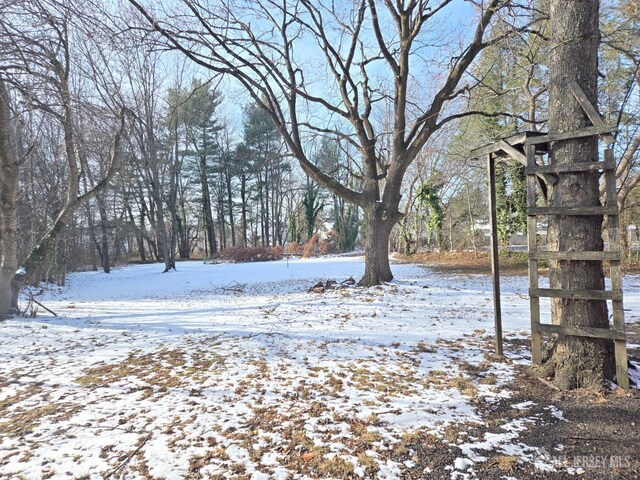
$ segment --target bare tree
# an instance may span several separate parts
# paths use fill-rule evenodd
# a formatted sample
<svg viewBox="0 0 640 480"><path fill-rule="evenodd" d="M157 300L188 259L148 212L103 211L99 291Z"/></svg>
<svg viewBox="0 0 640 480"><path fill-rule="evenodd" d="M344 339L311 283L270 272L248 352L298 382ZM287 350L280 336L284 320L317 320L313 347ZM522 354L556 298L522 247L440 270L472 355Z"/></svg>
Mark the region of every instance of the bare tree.
<svg viewBox="0 0 640 480"><path fill-rule="evenodd" d="M382 3L371 0L361 0L347 4L306 0L224 1L213 5L193 0L181 0L182 10L173 16L156 14L140 0L128 0L173 49L177 49L204 68L233 77L274 121L292 154L309 177L342 198L361 207L366 219L366 266L361 285L373 285L392 279L388 256L388 241L391 230L404 215L399 209L403 179L408 167L435 131L466 113L453 113L452 103L467 91L468 86L461 84L466 71L480 52L492 42L500 41L503 36L485 39L495 16L511 3L507 0L490 0L474 2L478 9L477 23L467 42L448 55L440 50L428 66L438 68L438 80L432 85L420 85L411 66L422 56L415 51L429 45L428 30L452 0L442 0L438 3L414 0ZM364 179L359 192L337 181L312 162L308 156L306 135L310 133L330 134L351 143L362 154ZM392 131L384 132L378 122L380 102L390 96L393 100ZM412 93L419 89L429 90L434 94L426 101L414 100ZM390 152L385 152L379 140L384 133L391 136ZM323 68L329 75L322 79Z"/></svg>
<svg viewBox="0 0 640 480"><path fill-rule="evenodd" d="M121 113L102 178L96 180L92 189L81 191L82 179L86 172L78 153L77 128L76 116L79 103L74 96L71 78L76 59L73 55L73 36L81 31L73 22L76 14L67 7L51 0L17 1L7 6L0 22L1 49L0 66L5 72L5 79L22 97L26 109L35 109L51 120L58 123L62 129L64 154L67 170L64 200L54 221L20 264L24 267L14 280L19 283L31 275L54 250L58 239L72 221L73 215L79 205L106 189L118 166L120 157L120 142L125 123L124 109Z"/></svg>
<svg viewBox="0 0 640 480"><path fill-rule="evenodd" d="M634 2L626 1L608 3L603 9L601 26L603 50L601 56L603 61L599 69L604 72L604 110L611 120L618 124L618 132L616 136L616 149L620 159L616 171L616 176L619 182L618 197L618 204L620 212L622 250L626 255L630 255L627 231L627 207L634 191L640 183L640 174L637 168L638 158L640 151L640 109L637 98L637 92L640 85L640 38L638 34L640 27L640 12ZM604 195L604 185L601 185L600 194Z"/></svg>

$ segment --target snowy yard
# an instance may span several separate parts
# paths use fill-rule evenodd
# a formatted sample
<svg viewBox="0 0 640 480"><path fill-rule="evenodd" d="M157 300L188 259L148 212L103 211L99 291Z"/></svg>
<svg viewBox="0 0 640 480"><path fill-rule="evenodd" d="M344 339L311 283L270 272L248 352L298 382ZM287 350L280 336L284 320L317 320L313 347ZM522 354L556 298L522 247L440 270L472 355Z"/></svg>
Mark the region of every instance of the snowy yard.
<svg viewBox="0 0 640 480"><path fill-rule="evenodd" d="M376 289L346 288L319 293L306 292L316 281L356 279L363 273L362 258L332 258L252 264L205 265L199 262L179 263L177 272L161 274L159 265L130 266L108 275L90 272L70 275L67 287L46 293L43 303L60 315L56 318L41 310L36 319L17 319L0 324L0 478L252 478L489 478L480 473L489 463L504 467L501 478L525 478L513 472L524 468L544 475L559 471L574 473L554 460L556 453L526 444L519 437L531 425L564 421L562 411L550 404L534 414L532 402L516 401L510 383L518 364L529 364L527 344L529 325L526 277L502 277L504 328L508 339L506 363L492 357L493 308L489 276L443 274L415 265L394 265L396 283ZM627 322L640 321L640 278L626 277ZM499 405L512 411L502 422L489 421L486 413Z"/></svg>

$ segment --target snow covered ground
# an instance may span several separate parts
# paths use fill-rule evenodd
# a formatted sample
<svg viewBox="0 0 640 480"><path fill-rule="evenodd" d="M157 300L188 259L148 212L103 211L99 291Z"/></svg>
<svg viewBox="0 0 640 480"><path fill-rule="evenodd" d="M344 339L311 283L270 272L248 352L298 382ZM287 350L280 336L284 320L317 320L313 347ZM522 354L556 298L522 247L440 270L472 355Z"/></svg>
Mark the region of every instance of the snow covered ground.
<svg viewBox="0 0 640 480"><path fill-rule="evenodd" d="M459 455L439 472L453 478L474 478L474 467L495 452L516 456L543 469L554 469L547 453L519 442L519 432L538 419L526 416L527 402L512 406L524 415L481 438L464 437L464 425L484 423L479 406L512 396L507 386L515 363L529 363L528 350L510 348L507 363L491 357L493 315L490 277L483 275L444 275L416 265L394 265L395 283L374 289L344 288L315 294L306 290L318 281L356 279L363 273L363 259L339 257L254 264L207 265L197 262L179 263L177 272L161 274L159 265L130 266L107 275L95 272L71 274L67 287L46 292L43 302L60 316L54 317L41 310L36 319L18 319L0 323L0 477L5 478L330 478L403 478L410 473L428 478L431 466L418 471L409 446L416 434L457 446ZM507 338L527 338L529 329L527 282L525 277L502 277L504 327ZM627 321L640 321L640 278L625 278ZM457 438L449 438L454 425ZM560 419L561 411L549 410Z"/></svg>

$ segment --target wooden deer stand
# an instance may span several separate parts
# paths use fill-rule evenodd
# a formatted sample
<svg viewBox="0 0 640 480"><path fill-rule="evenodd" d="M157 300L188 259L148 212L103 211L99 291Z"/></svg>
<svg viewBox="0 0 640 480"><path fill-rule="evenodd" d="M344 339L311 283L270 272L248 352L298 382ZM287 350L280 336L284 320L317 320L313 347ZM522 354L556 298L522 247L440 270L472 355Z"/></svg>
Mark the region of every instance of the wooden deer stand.
<svg viewBox="0 0 640 480"><path fill-rule="evenodd" d="M615 139L610 133L618 129L613 125L606 125L577 83L572 81L569 86L593 125L576 131L548 134L537 132L524 132L476 149L470 153L470 158L486 158L489 183L489 197L491 240L491 256L494 297L495 343L496 354L503 355L498 252L497 219L495 177L495 161L510 158L525 166L527 178L527 218L529 289L532 338L531 347L533 364L539 365L542 361L542 334L553 334L610 339L614 341L615 349L616 376L620 387L628 389L629 385L621 271L621 261L615 163L611 146ZM537 216L553 216L558 215L607 215L608 251L553 251L539 250L537 243ZM604 174L606 193L604 206L575 208L538 206L537 187L538 182L544 192L547 184L554 185L557 181L556 173L598 171ZM572 290L539 288L538 260L557 261L609 261L611 285L610 291L600 290ZM540 323L540 297L593 300L608 300L612 302L613 320L612 328L600 328L544 324ZM588 136L602 136L605 145L603 161L556 165L545 164L542 158L549 150L549 143Z"/></svg>

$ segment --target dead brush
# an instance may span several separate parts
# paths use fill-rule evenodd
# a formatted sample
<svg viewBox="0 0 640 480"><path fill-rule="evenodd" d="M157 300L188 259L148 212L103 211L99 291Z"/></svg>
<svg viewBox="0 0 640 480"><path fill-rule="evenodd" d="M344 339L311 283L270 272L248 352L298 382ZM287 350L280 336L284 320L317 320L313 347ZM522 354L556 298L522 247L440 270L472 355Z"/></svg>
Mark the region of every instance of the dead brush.
<svg viewBox="0 0 640 480"><path fill-rule="evenodd" d="M227 248L220 253L224 261L231 263L243 263L264 262L280 260L284 257L284 249L280 246L273 247L259 246L254 247L235 247Z"/></svg>
<svg viewBox="0 0 640 480"><path fill-rule="evenodd" d="M430 345L423 341L421 341L416 344L414 351L418 353L436 353L437 351L437 347L432 345Z"/></svg>

